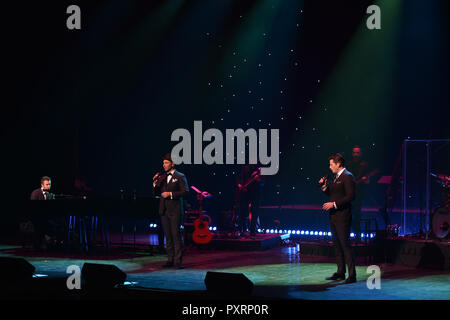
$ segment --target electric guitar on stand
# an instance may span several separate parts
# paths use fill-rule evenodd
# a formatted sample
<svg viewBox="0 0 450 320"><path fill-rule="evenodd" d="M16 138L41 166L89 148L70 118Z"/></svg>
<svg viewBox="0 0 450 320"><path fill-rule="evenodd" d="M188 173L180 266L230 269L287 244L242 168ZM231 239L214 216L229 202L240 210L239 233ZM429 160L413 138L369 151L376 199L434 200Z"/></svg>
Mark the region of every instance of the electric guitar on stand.
<svg viewBox="0 0 450 320"><path fill-rule="evenodd" d="M212 239L212 235L209 229L209 225L211 222L211 218L207 215L203 215L202 202L204 198L209 198L213 196L206 191L201 191L194 186L190 187L197 193L197 197L199 210L199 214L198 218L194 222L194 227L195 229L193 233L193 241L197 244L205 244L209 243ZM208 218L208 221L205 221L204 218Z"/></svg>

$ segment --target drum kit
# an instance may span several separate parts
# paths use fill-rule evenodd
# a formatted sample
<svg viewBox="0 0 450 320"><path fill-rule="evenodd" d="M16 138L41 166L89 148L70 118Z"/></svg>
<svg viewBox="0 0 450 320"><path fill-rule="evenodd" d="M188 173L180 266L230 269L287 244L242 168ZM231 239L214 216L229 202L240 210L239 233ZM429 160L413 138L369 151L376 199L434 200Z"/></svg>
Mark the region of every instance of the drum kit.
<svg viewBox="0 0 450 320"><path fill-rule="evenodd" d="M432 234L435 238L442 239L449 238L450 232L450 175L439 174L435 174L431 173L431 174L441 186L442 194L442 201L440 205L433 211L430 221L430 226Z"/></svg>

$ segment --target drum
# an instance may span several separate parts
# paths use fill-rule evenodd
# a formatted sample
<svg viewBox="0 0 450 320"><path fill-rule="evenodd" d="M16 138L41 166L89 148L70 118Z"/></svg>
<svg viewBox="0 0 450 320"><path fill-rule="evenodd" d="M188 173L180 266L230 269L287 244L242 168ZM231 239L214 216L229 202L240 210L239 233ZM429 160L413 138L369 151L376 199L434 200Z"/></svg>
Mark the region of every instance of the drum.
<svg viewBox="0 0 450 320"><path fill-rule="evenodd" d="M450 214L446 206L441 206L436 209L433 213L431 219L431 229L433 233L434 237L442 239L445 238L449 236L450 218Z"/></svg>

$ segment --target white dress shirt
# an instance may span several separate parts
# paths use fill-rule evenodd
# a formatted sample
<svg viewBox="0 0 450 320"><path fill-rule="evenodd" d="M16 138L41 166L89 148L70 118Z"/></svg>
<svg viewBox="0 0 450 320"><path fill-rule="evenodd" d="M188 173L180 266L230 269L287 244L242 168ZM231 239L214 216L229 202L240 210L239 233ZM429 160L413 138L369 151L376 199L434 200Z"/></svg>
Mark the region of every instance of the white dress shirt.
<svg viewBox="0 0 450 320"><path fill-rule="evenodd" d="M169 183L172 177L175 170L176 169L173 169L167 173L171 173L171 175L167 175L167 181L166 179L167 184ZM173 199L172 194L172 192L170 192L170 198ZM154 188L156 186L156 182L154 182L153 185Z"/></svg>
<svg viewBox="0 0 450 320"><path fill-rule="evenodd" d="M172 170L168 172L172 174L170 175L168 175L167 178L167 184L169 183L173 176L173 174L175 170L176 169L172 169ZM173 199L172 194L172 192L170 192L170 199Z"/></svg>
<svg viewBox="0 0 450 320"><path fill-rule="evenodd" d="M344 167L343 169L342 169L338 172L334 181L336 181L345 169Z"/></svg>
<svg viewBox="0 0 450 320"><path fill-rule="evenodd" d="M167 173L170 173L170 175L167 175L167 183L169 183L172 177L175 170L173 168L172 170Z"/></svg>

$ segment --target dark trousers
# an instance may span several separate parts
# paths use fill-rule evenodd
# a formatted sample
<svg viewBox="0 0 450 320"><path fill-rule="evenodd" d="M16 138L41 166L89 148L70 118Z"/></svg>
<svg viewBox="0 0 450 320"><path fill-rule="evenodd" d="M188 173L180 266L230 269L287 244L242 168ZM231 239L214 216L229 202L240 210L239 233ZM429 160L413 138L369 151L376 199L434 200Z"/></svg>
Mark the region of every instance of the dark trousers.
<svg viewBox="0 0 450 320"><path fill-rule="evenodd" d="M348 277L352 278L356 277L355 264L355 260L352 248L350 242L350 230L352 222L352 215L347 213L337 212L336 214L330 215L330 227L332 234L334 248L337 261L337 273L341 275L345 275L346 271L346 264L348 269Z"/></svg>
<svg viewBox="0 0 450 320"><path fill-rule="evenodd" d="M161 220L166 240L166 250L168 257L168 261L177 264L181 264L182 258L182 247L180 227L181 217L181 213L175 213L167 212L161 216Z"/></svg>
<svg viewBox="0 0 450 320"><path fill-rule="evenodd" d="M42 247L44 243L44 236L47 232L47 224L46 220L40 217L34 217L32 221L34 229L33 236L33 248L36 250L40 250Z"/></svg>
<svg viewBox="0 0 450 320"><path fill-rule="evenodd" d="M160 251L163 251L164 249L164 230L162 224L162 217L160 217L160 220L157 227L158 241L158 247Z"/></svg>

